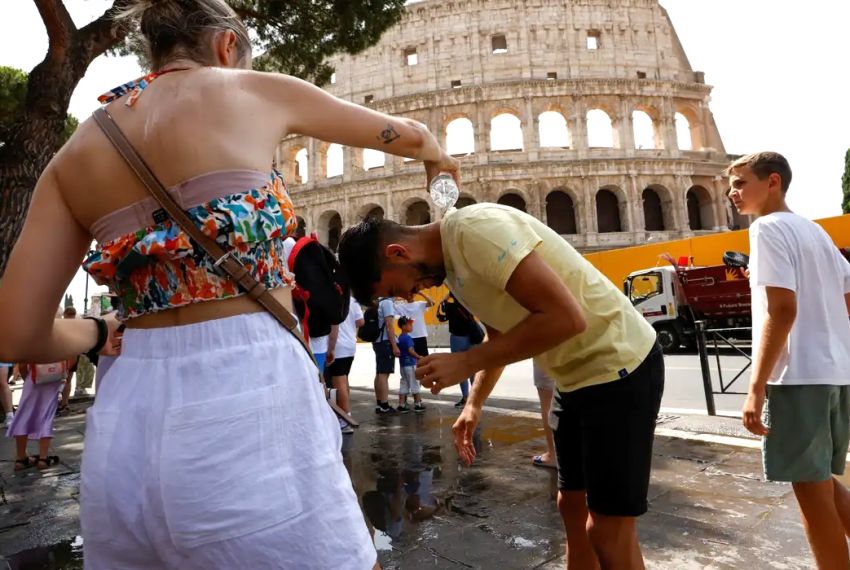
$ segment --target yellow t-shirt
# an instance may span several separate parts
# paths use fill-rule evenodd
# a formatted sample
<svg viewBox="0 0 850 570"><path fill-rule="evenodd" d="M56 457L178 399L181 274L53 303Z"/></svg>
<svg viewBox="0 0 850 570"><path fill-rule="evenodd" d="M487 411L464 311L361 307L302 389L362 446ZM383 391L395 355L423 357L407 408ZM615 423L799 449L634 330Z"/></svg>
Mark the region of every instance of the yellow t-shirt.
<svg viewBox="0 0 850 570"><path fill-rule="evenodd" d="M493 204L477 204L449 212L441 222L441 235L447 285L458 299L486 324L501 332L506 332L522 321L529 313L505 291L507 282L521 260L534 250L559 275L582 307L587 324L585 332L535 357L535 361L555 380L559 390L566 392L615 380L629 374L647 357L655 342L656 331L632 306L625 295L558 234L534 217L509 207Z"/></svg>

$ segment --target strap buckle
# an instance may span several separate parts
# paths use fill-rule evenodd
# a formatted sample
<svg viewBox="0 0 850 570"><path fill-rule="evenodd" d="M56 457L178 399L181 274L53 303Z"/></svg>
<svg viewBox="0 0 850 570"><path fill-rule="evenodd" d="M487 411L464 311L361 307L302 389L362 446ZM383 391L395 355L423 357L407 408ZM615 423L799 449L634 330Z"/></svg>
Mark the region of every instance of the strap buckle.
<svg viewBox="0 0 850 570"><path fill-rule="evenodd" d="M219 268L229 257L235 261L241 266L241 263L237 259L233 257L233 251L231 250L226 252L220 257L214 261L214 267Z"/></svg>

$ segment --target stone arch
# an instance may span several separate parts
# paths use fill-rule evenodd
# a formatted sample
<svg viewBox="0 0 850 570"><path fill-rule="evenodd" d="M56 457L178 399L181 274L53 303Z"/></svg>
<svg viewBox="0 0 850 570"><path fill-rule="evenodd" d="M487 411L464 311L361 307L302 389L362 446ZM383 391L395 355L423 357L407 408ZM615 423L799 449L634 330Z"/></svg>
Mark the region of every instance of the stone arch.
<svg viewBox="0 0 850 570"><path fill-rule="evenodd" d="M509 111L502 111L497 114L491 119L490 130L490 150L494 151L513 150L523 150L523 141L522 124L518 115Z"/></svg>
<svg viewBox="0 0 850 570"><path fill-rule="evenodd" d="M634 142L634 149L654 149L659 148L658 141L658 134L655 122L650 114L642 109L637 109L632 112L632 119Z"/></svg>
<svg viewBox="0 0 850 570"><path fill-rule="evenodd" d="M692 127L691 122L686 115L680 112L676 112L674 116L674 122L678 149L687 151L694 150L695 147Z"/></svg>
<svg viewBox="0 0 850 570"><path fill-rule="evenodd" d="M327 148L325 152L325 174L327 178L330 178L344 175L344 154L342 145L335 143L331 143Z"/></svg>
<svg viewBox="0 0 850 570"><path fill-rule="evenodd" d="M623 206L622 193L617 187L609 186L600 188L596 193L595 198L597 225L597 232L602 233L620 232L625 231Z"/></svg>
<svg viewBox="0 0 850 570"><path fill-rule="evenodd" d="M475 153L475 133L474 126L471 120L464 116L454 118L447 123L445 128L446 140L446 149L449 154L453 156L459 156L471 154Z"/></svg>
<svg viewBox="0 0 850 570"><path fill-rule="evenodd" d="M689 228L693 231L706 230L710 230L715 226L714 213L714 206L710 192L705 188L698 185L694 185L686 192L686 205L688 216L688 222Z"/></svg>
<svg viewBox="0 0 850 570"><path fill-rule="evenodd" d="M514 191L508 191L498 199L497 203L515 208L523 212L527 212L527 203L524 197L520 194Z"/></svg>
<svg viewBox="0 0 850 570"><path fill-rule="evenodd" d="M597 107L587 111L586 117L587 138L589 147L594 148L615 148L615 134L612 120L610 115L604 110Z"/></svg>
<svg viewBox="0 0 850 570"><path fill-rule="evenodd" d="M298 238L306 236L307 230L307 226L306 222L304 218L300 216L296 216L297 222L297 227L295 232L294 237Z"/></svg>
<svg viewBox="0 0 850 570"><path fill-rule="evenodd" d="M375 218L381 220L385 218L385 212L383 207L377 204L373 203L368 203L359 208L357 217L360 219Z"/></svg>
<svg viewBox="0 0 850 570"><path fill-rule="evenodd" d="M421 199L416 199L409 202L404 211L403 223L406 225L423 225L431 222L431 212L429 204L425 201Z"/></svg>
<svg viewBox="0 0 850 570"><path fill-rule="evenodd" d="M649 186L644 189L641 195L641 199L643 207L644 225L646 231L664 231L671 227L670 224L665 223L664 209L661 197L655 187Z"/></svg>
<svg viewBox="0 0 850 570"><path fill-rule="evenodd" d="M308 149L305 147L295 147L292 157L293 163L293 176L292 178L295 184L304 184L309 182L309 158Z"/></svg>
<svg viewBox="0 0 850 570"><path fill-rule="evenodd" d="M467 194L461 194L459 197L455 207L458 209L460 209L467 206L472 205L477 203L476 199L472 196Z"/></svg>
<svg viewBox="0 0 850 570"><path fill-rule="evenodd" d="M577 220L575 202L568 192L563 189L554 189L546 195L545 201L546 219L547 225L559 234L577 234Z"/></svg>
<svg viewBox="0 0 850 570"><path fill-rule="evenodd" d="M364 170L370 170L385 167L386 157L384 152L374 149L364 148L362 156L363 166Z"/></svg>
<svg viewBox="0 0 850 570"><path fill-rule="evenodd" d="M556 110L546 110L538 116L538 128L539 146L542 148L550 147L561 148L570 148L570 135L565 115Z"/></svg>
<svg viewBox="0 0 850 570"><path fill-rule="evenodd" d="M318 223L318 236L320 241L333 251L336 252L342 230L342 220L340 214L335 210L327 210L320 215Z"/></svg>

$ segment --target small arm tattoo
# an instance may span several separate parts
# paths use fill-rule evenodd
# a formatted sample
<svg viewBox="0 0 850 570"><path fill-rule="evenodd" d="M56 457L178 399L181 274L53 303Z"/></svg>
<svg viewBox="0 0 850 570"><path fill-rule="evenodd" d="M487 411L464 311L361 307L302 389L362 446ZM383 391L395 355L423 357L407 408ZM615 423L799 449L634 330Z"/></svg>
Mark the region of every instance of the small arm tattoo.
<svg viewBox="0 0 850 570"><path fill-rule="evenodd" d="M389 144L396 140L400 138L401 135L394 129L392 125L388 124L386 128L382 130L380 134L377 138L382 141L386 144Z"/></svg>

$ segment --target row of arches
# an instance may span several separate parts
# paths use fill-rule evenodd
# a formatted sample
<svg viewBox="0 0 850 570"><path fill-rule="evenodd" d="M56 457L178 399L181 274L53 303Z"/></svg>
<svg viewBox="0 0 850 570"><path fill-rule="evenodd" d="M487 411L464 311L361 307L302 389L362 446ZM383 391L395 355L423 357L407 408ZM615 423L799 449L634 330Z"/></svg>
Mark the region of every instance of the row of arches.
<svg viewBox="0 0 850 570"><path fill-rule="evenodd" d="M597 233L610 233L634 230L628 227L627 202L624 194L618 187L598 188L590 205L594 209ZM556 189L545 194L544 222L561 236L579 234L582 230L580 206L568 189ZM652 232L678 231L672 194L663 186L653 185L645 188L641 194L644 230ZM715 226L711 194L701 186L694 186L687 190L685 197L687 229L694 231L709 230ZM343 228L343 222L340 213L334 210L327 210L317 220L320 240L336 251ZM402 211L399 221L407 225L420 225L432 222L432 208L425 200L417 199L409 202ZM520 193L509 191L498 197L497 203L528 212L527 201ZM360 208L356 218L385 218L384 208L375 204L368 204ZM455 207L462 208L477 202L472 196L462 195Z"/></svg>
<svg viewBox="0 0 850 570"><path fill-rule="evenodd" d="M493 117L490 124L489 151L525 151L521 119L511 112L502 112ZM568 121L562 113L550 110L540 114L537 119L538 148L574 148L573 135L568 126ZM590 109L585 116L587 145L591 148L619 148L623 146L618 139L618 131L608 113L601 109ZM476 135L473 123L468 117L459 117L450 121L445 128L445 144L447 152L455 157L476 153ZM631 117L633 139L632 144L635 149L659 149L664 147L664 135L658 122L645 110L633 110ZM329 144L324 152L324 177L331 178L342 175L344 171L344 148L338 144ZM695 147L690 121L684 114L678 112L673 116L678 150L691 150ZM305 147L296 147L293 154L295 183L303 184L310 181L309 154ZM387 159L383 152L371 149L362 149L362 164L365 171L384 167Z"/></svg>

